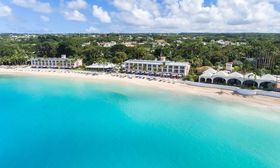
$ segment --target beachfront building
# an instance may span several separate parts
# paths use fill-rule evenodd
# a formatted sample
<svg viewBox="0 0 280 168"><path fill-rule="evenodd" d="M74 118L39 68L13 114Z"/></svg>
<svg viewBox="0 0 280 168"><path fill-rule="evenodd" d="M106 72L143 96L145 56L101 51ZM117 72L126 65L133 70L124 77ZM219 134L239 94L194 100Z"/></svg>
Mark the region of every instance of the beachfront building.
<svg viewBox="0 0 280 168"><path fill-rule="evenodd" d="M233 62L230 62L226 63L226 70L229 71L233 71Z"/></svg>
<svg viewBox="0 0 280 168"><path fill-rule="evenodd" d="M273 87L276 87L277 85L277 78L275 76L268 74L267 75L263 75L261 78L256 80L256 81L258 84L258 88L265 89Z"/></svg>
<svg viewBox="0 0 280 168"><path fill-rule="evenodd" d="M212 78L213 74L215 74L218 72L212 68L207 69L209 70L204 71L202 75L200 75L199 80L199 82L206 83L212 83Z"/></svg>
<svg viewBox="0 0 280 168"><path fill-rule="evenodd" d="M32 58L31 61L31 67L34 68L46 68L63 69L68 69L77 68L83 65L83 63L82 59L70 59L66 58L66 55L62 55L61 58Z"/></svg>
<svg viewBox="0 0 280 168"><path fill-rule="evenodd" d="M246 74L244 75L237 72L223 71L217 71L211 68L207 70L203 73L203 74L199 76L199 82L204 83L218 84L223 85L236 86L241 87L239 86L253 87L263 89L268 89L275 88L276 84L277 84L277 80L275 76L268 74L261 76L261 77L256 75L252 73Z"/></svg>
<svg viewBox="0 0 280 168"><path fill-rule="evenodd" d="M280 90L280 76L278 76L277 79L277 84L276 88L279 92Z"/></svg>
<svg viewBox="0 0 280 168"><path fill-rule="evenodd" d="M99 45L97 46L106 47L107 48L112 47L118 44L116 43L118 42L112 41L110 42L100 42L96 43Z"/></svg>
<svg viewBox="0 0 280 168"><path fill-rule="evenodd" d="M96 71L102 71L109 72L113 71L116 67L116 65L111 63L105 64L93 63L92 65L86 66L86 69Z"/></svg>
<svg viewBox="0 0 280 168"><path fill-rule="evenodd" d="M183 77L188 75L190 68L190 64L187 62L180 62L166 61L165 57L161 57L161 59L159 60L128 60L124 63L125 71L125 72L130 73L140 74L151 75L169 77Z"/></svg>

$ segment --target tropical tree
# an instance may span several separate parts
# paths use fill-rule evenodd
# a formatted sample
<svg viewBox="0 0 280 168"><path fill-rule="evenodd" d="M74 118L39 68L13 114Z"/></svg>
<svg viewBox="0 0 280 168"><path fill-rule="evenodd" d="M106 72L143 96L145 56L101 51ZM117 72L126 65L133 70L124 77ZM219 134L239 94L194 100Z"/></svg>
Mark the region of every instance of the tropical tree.
<svg viewBox="0 0 280 168"><path fill-rule="evenodd" d="M120 64L124 62L128 57L126 53L124 52L116 52L114 56L113 57L113 63Z"/></svg>

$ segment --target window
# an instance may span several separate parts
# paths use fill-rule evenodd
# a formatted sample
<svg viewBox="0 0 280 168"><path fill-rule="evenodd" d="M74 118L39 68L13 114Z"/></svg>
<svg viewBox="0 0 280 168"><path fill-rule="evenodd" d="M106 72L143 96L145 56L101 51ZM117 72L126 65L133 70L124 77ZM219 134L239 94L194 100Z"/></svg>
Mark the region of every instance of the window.
<svg viewBox="0 0 280 168"><path fill-rule="evenodd" d="M172 66L168 66L168 72L170 72L171 74L172 70Z"/></svg>
<svg viewBox="0 0 280 168"><path fill-rule="evenodd" d="M184 69L180 69L180 72L181 74L185 74L185 70Z"/></svg>
<svg viewBox="0 0 280 168"><path fill-rule="evenodd" d="M155 65L153 65L153 71L156 71L157 70L157 66Z"/></svg>
<svg viewBox="0 0 280 168"><path fill-rule="evenodd" d="M151 71L152 69L152 65L149 64L148 67L148 71Z"/></svg>

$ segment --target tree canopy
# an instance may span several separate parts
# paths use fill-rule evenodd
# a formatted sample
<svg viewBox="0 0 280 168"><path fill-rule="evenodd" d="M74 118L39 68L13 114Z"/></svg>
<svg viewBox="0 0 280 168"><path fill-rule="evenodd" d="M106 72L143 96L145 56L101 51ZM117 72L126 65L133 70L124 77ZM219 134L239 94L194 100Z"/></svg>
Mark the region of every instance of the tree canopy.
<svg viewBox="0 0 280 168"><path fill-rule="evenodd" d="M265 73L280 74L280 34L98 34L94 35L90 34L48 35L33 35L35 36L22 35L2 34L0 37L0 64L8 65L25 64L31 57L59 57L63 54L66 54L68 58L83 58L85 64L89 65L96 62L111 62L120 64L128 59L159 59L160 56L165 56L168 60L177 61L187 61L191 63L192 67L192 73L196 73L196 68L205 66L218 67L224 66L228 62L233 62L235 70L243 73L250 72L254 72L258 74ZM104 47L98 44L101 42L114 42L117 44L110 47ZM230 44L222 45L216 41L221 40ZM130 42L137 43L133 46L127 46L124 44Z"/></svg>

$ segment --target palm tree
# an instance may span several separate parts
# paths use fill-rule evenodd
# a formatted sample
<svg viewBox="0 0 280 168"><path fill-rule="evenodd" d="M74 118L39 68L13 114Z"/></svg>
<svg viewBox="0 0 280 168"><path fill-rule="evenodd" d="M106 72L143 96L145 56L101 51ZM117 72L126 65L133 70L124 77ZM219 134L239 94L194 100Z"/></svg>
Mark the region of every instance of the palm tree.
<svg viewBox="0 0 280 168"><path fill-rule="evenodd" d="M146 72L147 68L147 65L145 63L143 67L144 72Z"/></svg>
<svg viewBox="0 0 280 168"><path fill-rule="evenodd" d="M162 74L163 70L163 64L159 65L159 70Z"/></svg>
<svg viewBox="0 0 280 168"><path fill-rule="evenodd" d="M135 71L136 71L137 67L137 65L135 64L132 65L132 70Z"/></svg>
<svg viewBox="0 0 280 168"><path fill-rule="evenodd" d="M57 64L58 69L60 69L62 65L62 62L60 61L58 61Z"/></svg>
<svg viewBox="0 0 280 168"><path fill-rule="evenodd" d="M161 66L162 70L162 74L166 73L164 71L164 69L168 68L167 67L166 62L163 62Z"/></svg>

